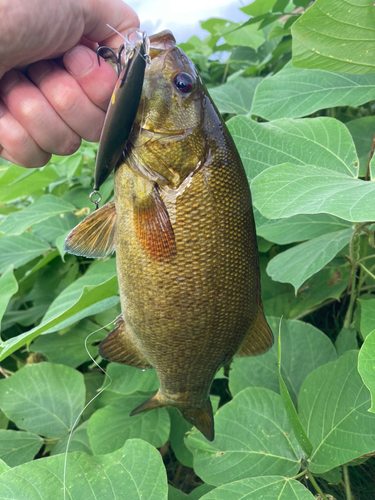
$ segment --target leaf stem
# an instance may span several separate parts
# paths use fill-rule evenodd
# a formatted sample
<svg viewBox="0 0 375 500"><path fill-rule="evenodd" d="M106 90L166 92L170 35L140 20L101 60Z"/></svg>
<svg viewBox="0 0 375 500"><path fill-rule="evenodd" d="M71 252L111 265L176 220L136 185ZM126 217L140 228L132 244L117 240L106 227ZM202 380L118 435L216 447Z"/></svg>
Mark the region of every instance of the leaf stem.
<svg viewBox="0 0 375 500"><path fill-rule="evenodd" d="M345 465L343 467L343 472L345 487L346 496L346 500L351 500L353 499L351 491L350 480L349 478L348 467L349 466Z"/></svg>
<svg viewBox="0 0 375 500"><path fill-rule="evenodd" d="M359 266L370 276L375 280L375 275L369 270L361 263L359 263Z"/></svg>
<svg viewBox="0 0 375 500"><path fill-rule="evenodd" d="M356 298L356 275L355 270L352 271L351 282L350 300L349 304L345 317L343 327L347 329L348 330L350 329L351 321L352 321L353 309Z"/></svg>
<svg viewBox="0 0 375 500"><path fill-rule="evenodd" d="M315 489L319 494L323 500L328 500L327 498L315 480L314 476L312 475L310 471L307 470L306 473L311 483ZM350 500L352 500L351 498Z"/></svg>
<svg viewBox="0 0 375 500"><path fill-rule="evenodd" d="M296 480L306 475L307 473L307 469L305 469L305 470L301 472L292 478L292 479Z"/></svg>

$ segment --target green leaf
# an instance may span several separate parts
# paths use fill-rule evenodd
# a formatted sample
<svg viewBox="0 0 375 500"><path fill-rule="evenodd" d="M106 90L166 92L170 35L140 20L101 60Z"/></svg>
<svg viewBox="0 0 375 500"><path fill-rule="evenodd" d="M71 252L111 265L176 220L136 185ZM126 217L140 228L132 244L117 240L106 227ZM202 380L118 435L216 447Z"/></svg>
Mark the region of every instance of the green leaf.
<svg viewBox="0 0 375 500"><path fill-rule="evenodd" d="M280 396L271 391L261 388L247 388L234 397L232 401L221 407L215 416L216 437L213 443L209 443L198 431L193 431L186 439L187 445L194 455L194 469L197 475L209 484L218 485L245 478L263 475L293 475L299 470L300 464L301 451L293 433L282 403Z"/></svg>
<svg viewBox="0 0 375 500"><path fill-rule="evenodd" d="M7 379L0 380L0 395L1 407L4 412L19 428L51 438L61 437L68 432L84 405L85 389L82 373L65 366L44 362L26 366Z"/></svg>
<svg viewBox="0 0 375 500"><path fill-rule="evenodd" d="M294 320L282 320L281 325L282 345L283 345L281 361L282 374L294 403L297 404L300 388L305 378L318 367L330 362L336 360L336 353L331 341L325 334L310 324ZM259 357L235 358L229 378L229 385L231 393L235 395L247 387L262 387L279 393L277 344L278 340L279 318L266 318L275 336L275 344L267 353Z"/></svg>
<svg viewBox="0 0 375 500"><path fill-rule="evenodd" d="M9 420L4 413L0 410L0 429L7 429L8 426Z"/></svg>
<svg viewBox="0 0 375 500"><path fill-rule="evenodd" d="M88 350L92 357L96 357L98 352L98 347L91 345L99 340L103 340L107 333L104 329L92 335L93 332L98 329L98 325L88 320L84 320L64 334L57 333L57 332L40 336L31 346L29 350L32 352L37 352L41 353L48 358L48 360L54 363L63 364L75 368L79 366L90 359L85 347L85 340L90 335L87 345Z"/></svg>
<svg viewBox="0 0 375 500"><path fill-rule="evenodd" d="M71 212L75 210L75 207L63 200L52 195L44 195L23 210L9 214L0 226L0 232L6 235L20 235L31 226L47 219L66 212Z"/></svg>
<svg viewBox="0 0 375 500"><path fill-rule="evenodd" d="M322 117L296 120L288 119L279 120L268 123L258 123L244 116L237 116L227 122L229 130L233 137L244 164L249 181L269 167L289 162L301 166L310 165L312 161L320 167L351 176L356 178L358 171L358 160L352 139L345 125L335 119ZM269 189L268 196L273 192Z"/></svg>
<svg viewBox="0 0 375 500"><path fill-rule="evenodd" d="M89 439L87 431L88 423L90 422L86 421L74 430L69 445L68 453L77 452L83 452L90 455L93 455L91 448ZM51 451L51 455L56 455L66 453L66 448L69 435L65 435L62 439L61 438Z"/></svg>
<svg viewBox="0 0 375 500"><path fill-rule="evenodd" d="M260 214L258 210L255 210L255 215L257 235L263 237L269 241L282 245L312 239L327 234L346 229L351 225L348 222L328 214L299 215L285 219L267 219Z"/></svg>
<svg viewBox="0 0 375 500"><path fill-rule="evenodd" d="M301 387L299 399L299 413L301 421L314 448L310 461L309 468L312 473L322 473L362 455L375 452L375 436L374 432L375 416L367 412L370 405L370 393L363 383L357 369L358 351L348 351L335 362L329 363L318 368L307 377Z"/></svg>
<svg viewBox="0 0 375 500"><path fill-rule="evenodd" d="M185 500L187 499L187 495L181 491L174 487L169 484L168 485L168 500Z"/></svg>
<svg viewBox="0 0 375 500"><path fill-rule="evenodd" d="M375 356L375 330L368 334L364 343L361 348L359 355L358 362L358 370L361 376L364 383L370 391L371 395L371 406L368 410L373 413L375 413L375 362L374 364Z"/></svg>
<svg viewBox="0 0 375 500"><path fill-rule="evenodd" d="M358 299L360 306L361 312L360 327L360 331L363 338L365 338L374 330L375 326L375 299L369 300L364 300Z"/></svg>
<svg viewBox="0 0 375 500"><path fill-rule="evenodd" d="M170 428L170 421L168 413L165 408L158 409L130 417L130 412L154 394L140 393L135 393L102 408L96 411L89 420L88 433L93 452L97 455L107 454L123 446L126 440L134 438L140 438L156 447L161 447L168 439Z"/></svg>
<svg viewBox="0 0 375 500"><path fill-rule="evenodd" d="M349 330L345 328L342 328L336 339L335 343L335 347L337 352L338 357L342 356L345 352L349 350L358 349L357 335L355 329Z"/></svg>
<svg viewBox="0 0 375 500"><path fill-rule="evenodd" d="M282 218L305 213L328 213L352 222L363 222L375 220L375 206L372 202L375 195L375 183L363 181L328 169L314 166L303 167L290 164L285 164L270 168L260 174L252 183L253 200L254 204L263 215L268 218Z"/></svg>
<svg viewBox="0 0 375 500"><path fill-rule="evenodd" d="M275 120L281 118L295 118L309 115L318 110L338 106L357 106L375 99L375 75L354 75L342 74L329 71L296 68L288 63L282 70L269 78L265 78L256 89L251 113L269 120Z"/></svg>
<svg viewBox="0 0 375 500"><path fill-rule="evenodd" d="M273 7L276 2L276 0L255 0L246 6L239 9L244 13L254 17L263 14L265 14L272 10Z"/></svg>
<svg viewBox="0 0 375 500"><path fill-rule="evenodd" d="M39 436L33 433L10 430L0 430L0 459L4 460L11 468L21 464L32 460L38 452L43 444L43 439Z"/></svg>
<svg viewBox="0 0 375 500"><path fill-rule="evenodd" d="M0 475L9 470L10 468L4 461L0 459Z"/></svg>
<svg viewBox="0 0 375 500"><path fill-rule="evenodd" d="M226 484L217 488L213 491L203 496L202 500L284 500L313 500L314 496L300 483L296 480L278 476L270 476L266 477L260 477L244 479Z"/></svg>
<svg viewBox="0 0 375 500"><path fill-rule="evenodd" d="M223 33L222 35L225 41L229 44L233 46L245 46L257 49L263 44L265 40L263 32L258 30L258 26L254 25L247 25L229 33Z"/></svg>
<svg viewBox="0 0 375 500"><path fill-rule="evenodd" d="M167 478L160 454L155 448L140 440L136 439L127 441L122 449L105 456L90 456L83 453L68 454L66 484L67 492L66 496L67 500L123 499L126 491L126 500L167 500ZM52 457L45 458L16 467L7 471L0 476L0 490L13 500L63 500L63 484L64 454Z"/></svg>
<svg viewBox="0 0 375 500"><path fill-rule="evenodd" d="M301 285L310 277L322 268L335 257L337 253L349 243L352 232L352 228L324 235L300 244L279 254L270 261L266 271L274 281L287 282L292 284L297 292Z"/></svg>
<svg viewBox="0 0 375 500"><path fill-rule="evenodd" d="M297 440L304 452L306 456L306 458L310 457L313 448L312 445L307 437L299 418L292 400L289 393L286 385L283 379L281 368L281 355L282 351L281 344L281 325L279 326L278 349L278 376L280 393L283 404L289 420L291 424L293 432Z"/></svg>
<svg viewBox="0 0 375 500"><path fill-rule="evenodd" d="M262 80L262 78L242 78L240 77L235 80L213 88L209 91L212 98L221 113L242 114L248 114L251 110L254 93L257 86Z"/></svg>
<svg viewBox="0 0 375 500"><path fill-rule="evenodd" d="M56 239L62 235L66 235L66 233L72 229L77 225L78 221L77 217L72 214L68 213L60 216L56 216L42 222L33 226L33 234L49 242L52 246L56 246Z"/></svg>
<svg viewBox="0 0 375 500"><path fill-rule="evenodd" d="M368 116L347 122L346 126L351 134L355 144L360 164L359 169L359 177L365 177L373 141L375 129L375 116Z"/></svg>
<svg viewBox="0 0 375 500"><path fill-rule="evenodd" d="M9 166L5 174L0 179L0 198L3 203L16 199L24 195L30 195L34 192L44 188L57 179L57 174L50 164L41 169L27 169L14 165Z"/></svg>
<svg viewBox="0 0 375 500"><path fill-rule="evenodd" d="M340 0L317 0L294 24L292 29L293 41L293 55L292 62L295 67L316 68L332 71L355 74L375 73L374 53L375 31L375 21L374 8L372 0L358 0L344 3Z"/></svg>
<svg viewBox="0 0 375 500"><path fill-rule="evenodd" d="M50 246L44 241L27 232L19 236L6 236L0 237L0 273L2 273L11 265L17 268L31 261L37 257L50 250Z"/></svg>
<svg viewBox="0 0 375 500"><path fill-rule="evenodd" d="M184 441L185 434L192 429L192 425L184 419L180 413L174 408L168 408L168 412L170 417L171 425L170 437L169 437L172 448L178 461L187 467L193 468L193 456L187 447Z"/></svg>
<svg viewBox="0 0 375 500"><path fill-rule="evenodd" d="M11 298L18 290L18 283L14 276L13 271L13 267L9 266L4 273L0 278L0 327L1 325L1 321Z"/></svg>
<svg viewBox="0 0 375 500"><path fill-rule="evenodd" d="M116 276L99 285L95 286L84 286L81 294L73 305L48 321L42 323L38 326L22 334L12 338L4 342L0 345L0 362L26 343L30 342L39 335L53 329L59 329L58 325L62 325L67 318L73 322L77 320L71 318L78 318L86 311L93 311L93 305L105 303L105 297L113 297L117 292L118 288L117 278Z"/></svg>
<svg viewBox="0 0 375 500"><path fill-rule="evenodd" d="M159 381L155 370L152 369L141 371L137 368L125 365L121 365L116 363L110 363L107 367L106 372L107 376L104 385L106 385L112 380L108 389L108 391L123 395L129 395L139 391L145 392L156 391L159 387Z"/></svg>
<svg viewBox="0 0 375 500"><path fill-rule="evenodd" d="M189 494L188 499L189 500L200 500L203 496L204 495L215 488L214 486L210 485L204 483L196 488Z"/></svg>

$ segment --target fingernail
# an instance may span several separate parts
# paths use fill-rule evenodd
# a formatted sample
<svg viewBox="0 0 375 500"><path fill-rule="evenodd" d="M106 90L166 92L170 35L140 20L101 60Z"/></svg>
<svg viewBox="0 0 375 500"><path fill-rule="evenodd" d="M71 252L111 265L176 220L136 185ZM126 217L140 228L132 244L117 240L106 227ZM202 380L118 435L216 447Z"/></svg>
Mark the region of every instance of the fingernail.
<svg viewBox="0 0 375 500"><path fill-rule="evenodd" d="M11 90L11 88L21 81L21 77L18 71L14 70L11 70L4 74L5 75L1 78L0 85L0 92L4 94L5 94Z"/></svg>
<svg viewBox="0 0 375 500"><path fill-rule="evenodd" d="M67 70L75 77L81 77L85 75L94 65L94 59L85 47L81 46L76 46L67 52L64 56L64 64Z"/></svg>

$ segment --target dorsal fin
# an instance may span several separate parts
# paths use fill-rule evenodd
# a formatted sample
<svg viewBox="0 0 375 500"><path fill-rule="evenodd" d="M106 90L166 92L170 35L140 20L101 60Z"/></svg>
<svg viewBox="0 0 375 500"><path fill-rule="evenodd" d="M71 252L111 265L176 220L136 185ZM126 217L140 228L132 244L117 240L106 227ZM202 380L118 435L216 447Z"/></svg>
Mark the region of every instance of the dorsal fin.
<svg viewBox="0 0 375 500"><path fill-rule="evenodd" d="M168 212L160 195L156 184L146 196L140 197L134 196L134 223L139 241L150 257L161 262L166 261L170 261L176 254L175 236Z"/></svg>
<svg viewBox="0 0 375 500"><path fill-rule="evenodd" d="M260 355L268 351L273 346L274 340L273 334L265 318L262 307L259 305L256 319L239 350L234 357L244 357Z"/></svg>
<svg viewBox="0 0 375 500"><path fill-rule="evenodd" d="M115 249L116 210L116 209L113 201L108 203L88 216L69 233L65 240L64 247L64 251L76 255L94 258L102 258L113 252Z"/></svg>

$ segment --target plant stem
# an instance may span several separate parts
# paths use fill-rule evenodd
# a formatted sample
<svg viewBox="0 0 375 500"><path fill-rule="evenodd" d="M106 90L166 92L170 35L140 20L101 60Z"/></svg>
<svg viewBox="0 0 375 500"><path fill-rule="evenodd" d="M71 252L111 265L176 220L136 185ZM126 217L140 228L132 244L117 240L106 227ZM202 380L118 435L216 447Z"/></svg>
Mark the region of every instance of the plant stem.
<svg viewBox="0 0 375 500"><path fill-rule="evenodd" d="M350 302L346 313L344 322L343 327L347 329L348 330L350 329L351 321L352 321L353 309L356 298L356 274L354 269L352 272L351 281Z"/></svg>
<svg viewBox="0 0 375 500"><path fill-rule="evenodd" d="M306 475L307 474L307 470L305 468L305 470L301 472L292 478L292 479L296 480Z"/></svg>
<svg viewBox="0 0 375 500"><path fill-rule="evenodd" d="M320 488L311 472L307 470L306 473L311 483L315 489L319 494L323 500L328 500L327 498Z"/></svg>
<svg viewBox="0 0 375 500"><path fill-rule="evenodd" d="M348 471L348 467L349 466L345 465L343 467L343 472L345 487L346 496L346 500L353 500L352 494L351 491L349 475Z"/></svg>
<svg viewBox="0 0 375 500"><path fill-rule="evenodd" d="M369 270L361 263L359 263L360 267L370 276L375 280L375 275Z"/></svg>

